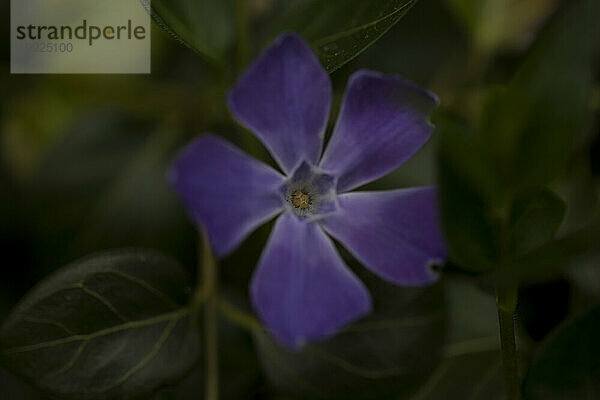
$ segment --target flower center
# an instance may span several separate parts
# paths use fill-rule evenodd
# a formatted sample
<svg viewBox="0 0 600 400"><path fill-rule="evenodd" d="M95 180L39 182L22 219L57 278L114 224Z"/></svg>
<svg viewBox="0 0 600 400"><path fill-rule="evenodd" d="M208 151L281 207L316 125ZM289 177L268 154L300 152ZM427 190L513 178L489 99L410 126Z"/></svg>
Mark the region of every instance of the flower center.
<svg viewBox="0 0 600 400"><path fill-rule="evenodd" d="M310 207L311 201L309 194L303 192L298 190L293 193L291 197L291 201L293 206L300 209L304 210Z"/></svg>
<svg viewBox="0 0 600 400"><path fill-rule="evenodd" d="M280 188L283 203L287 210L294 214L300 219L308 219L313 220L321 217L334 211L336 207L336 196L335 187L336 181L333 176L311 165L306 162L302 162L293 172Z"/></svg>

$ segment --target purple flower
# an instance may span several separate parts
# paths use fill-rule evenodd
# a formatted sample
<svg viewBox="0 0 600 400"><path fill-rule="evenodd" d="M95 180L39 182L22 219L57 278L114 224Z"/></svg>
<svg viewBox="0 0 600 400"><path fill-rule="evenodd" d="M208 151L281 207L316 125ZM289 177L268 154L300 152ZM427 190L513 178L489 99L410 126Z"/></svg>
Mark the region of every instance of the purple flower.
<svg viewBox="0 0 600 400"><path fill-rule="evenodd" d="M360 70L351 77L337 123L328 146L322 154L323 141L332 97L331 81L308 45L295 34L284 34L245 73L230 93L229 106L232 114L265 144L284 174L253 159L218 137L204 135L185 148L174 162L170 179L194 219L205 228L217 255L225 256L237 247L252 230L279 215L252 280L250 290L254 307L265 324L282 343L293 346L328 336L345 325L369 313L372 307L369 293L340 257L330 237L335 238L372 272L393 283L411 286L433 283L437 277L431 266L444 261L446 252L438 221L435 189L427 187L375 192L350 192L355 188L383 176L409 159L430 137L432 129L428 116L437 103L436 97L423 89L398 77Z"/></svg>

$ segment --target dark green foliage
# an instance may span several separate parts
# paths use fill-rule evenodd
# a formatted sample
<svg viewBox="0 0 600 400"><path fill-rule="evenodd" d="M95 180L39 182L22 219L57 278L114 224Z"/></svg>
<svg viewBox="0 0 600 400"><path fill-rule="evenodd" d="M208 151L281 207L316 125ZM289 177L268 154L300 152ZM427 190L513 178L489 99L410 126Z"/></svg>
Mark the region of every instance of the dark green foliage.
<svg viewBox="0 0 600 400"><path fill-rule="evenodd" d="M276 29L274 35L269 36L269 40L283 31L295 30L305 37L315 49L324 66L329 72L333 72L354 58L375 42L404 16L418 0L372 0L367 2L360 0L305 0L281 5L279 16L275 18L274 25ZM227 54L234 45L234 35L233 22L238 17L234 0L218 1L203 0L190 2L183 0L153 0L151 4L152 14L155 21L173 37L215 63L222 64ZM146 0L140 1L148 7Z"/></svg>
<svg viewBox="0 0 600 400"><path fill-rule="evenodd" d="M162 385L176 383L198 360L200 343L193 309L188 308L189 283L183 270L171 259L152 251L134 250L98 254L74 263L59 270L30 291L9 316L2 327L0 338L2 359L5 365L37 386L55 395L71 399L117 399L130 398L149 393Z"/></svg>
<svg viewBox="0 0 600 400"><path fill-rule="evenodd" d="M539 353L528 373L523 386L525 400L549 400L594 399L600 397L600 345L598 338L600 334L600 307L596 307L578 318L558 328L540 348Z"/></svg>

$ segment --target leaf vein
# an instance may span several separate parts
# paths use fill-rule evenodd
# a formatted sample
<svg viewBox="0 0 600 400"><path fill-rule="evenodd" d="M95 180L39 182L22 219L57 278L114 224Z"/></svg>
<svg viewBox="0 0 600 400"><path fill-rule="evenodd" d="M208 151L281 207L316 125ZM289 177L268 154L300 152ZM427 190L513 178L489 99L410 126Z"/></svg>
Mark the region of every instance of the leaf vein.
<svg viewBox="0 0 600 400"><path fill-rule="evenodd" d="M95 391L100 394L105 393L114 388L124 383L151 362L158 354L164 344L169 338L179 319L171 319L154 345L152 349L138 364L133 367L119 379L112 384L104 388Z"/></svg>
<svg viewBox="0 0 600 400"><path fill-rule="evenodd" d="M104 273L107 274L112 274L116 276L120 277L133 283L137 285L150 292L167 304L174 307L178 308L181 306L168 297L163 293L142 279L132 276L122 272L110 269L105 270L97 271L91 275L96 275Z"/></svg>
<svg viewBox="0 0 600 400"><path fill-rule="evenodd" d="M85 286L83 282L77 286L85 293L94 298L100 302L104 305L114 314L120 319L124 322L129 320L121 314L110 302L97 292Z"/></svg>
<svg viewBox="0 0 600 400"><path fill-rule="evenodd" d="M77 351L69 361L68 363L58 370L50 373L43 379L51 379L55 378L60 375L64 374L74 367L74 366L79 359L85 348L90 341L83 341L78 347Z"/></svg>
<svg viewBox="0 0 600 400"><path fill-rule="evenodd" d="M63 324L59 322L45 319L41 319L32 317L24 317L23 320L24 321L32 323L45 324L54 326L62 330L69 335L75 335L75 333L68 328Z"/></svg>
<svg viewBox="0 0 600 400"><path fill-rule="evenodd" d="M90 340L129 329L135 329L151 325L170 320L177 320L190 313L190 309L185 308L150 318L144 320L132 321L108 328L89 334L80 334L67 337L50 341L42 342L34 344L9 348L4 350L5 354L11 354L22 353L49 348L58 346L64 344L80 341Z"/></svg>
<svg viewBox="0 0 600 400"><path fill-rule="evenodd" d="M310 346L309 350L318 357L329 363L334 365L349 373L354 374L367 379L375 379L399 376L407 372L402 368L391 368L376 370L367 369L356 365L338 356L326 352L315 346Z"/></svg>
<svg viewBox="0 0 600 400"><path fill-rule="evenodd" d="M314 46L320 47L326 44L340 39L369 28L376 25L381 22L384 21L409 8L416 3L416 0L413 0L406 3L389 13L383 16L368 23L343 31L330 35L319 40L315 41Z"/></svg>

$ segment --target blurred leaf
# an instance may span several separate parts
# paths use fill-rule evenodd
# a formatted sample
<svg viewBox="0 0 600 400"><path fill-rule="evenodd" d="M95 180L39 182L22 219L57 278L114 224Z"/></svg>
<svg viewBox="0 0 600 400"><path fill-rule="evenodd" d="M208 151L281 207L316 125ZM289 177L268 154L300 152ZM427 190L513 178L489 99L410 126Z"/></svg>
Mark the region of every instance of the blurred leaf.
<svg viewBox="0 0 600 400"><path fill-rule="evenodd" d="M199 349L198 330L190 309L186 308L189 283L185 273L176 262L156 252L140 250L128 250L102 253L76 262L61 269L30 291L17 306L2 326L0 337L3 361L9 368L41 388L59 396L74 399L99 399L128 398L151 391L181 378L197 361Z"/></svg>
<svg viewBox="0 0 600 400"><path fill-rule="evenodd" d="M493 296L476 287L473 280L445 278L444 282L445 302L447 309L447 326L446 341L441 362L429 379L410 400L466 399L477 400L489 400L504 399L504 394L498 325L495 300Z"/></svg>
<svg viewBox="0 0 600 400"><path fill-rule="evenodd" d="M444 281L445 302L447 311L446 336L446 343L477 342L487 342L493 344L487 350L497 349L499 345L499 331L496 302L492 291L486 292L476 285L476 281L445 276Z"/></svg>
<svg viewBox="0 0 600 400"><path fill-rule="evenodd" d="M600 307L596 307L577 319L560 327L539 349L539 355L529 370L523 385L524 400L550 400L591 399L600 398L600 346Z"/></svg>
<svg viewBox="0 0 600 400"><path fill-rule="evenodd" d="M270 381L279 389L301 398L341 398L366 399L410 393L426 380L437 362L442 341L443 325L441 286L425 289L415 289L399 288L380 282L379 288L371 291L374 301L374 314L348 327L333 337L320 343L311 343L299 350L292 350L280 346L263 330L255 330L255 338L260 360Z"/></svg>
<svg viewBox="0 0 600 400"><path fill-rule="evenodd" d="M587 296L596 300L600 300L600 249L598 249L594 252L586 254L580 257L576 257L569 265L566 272L568 277L573 284Z"/></svg>
<svg viewBox="0 0 600 400"><path fill-rule="evenodd" d="M436 122L438 132L441 136L441 145L439 157L439 166L440 192L443 224L450 251L450 258L462 268L471 271L483 271L491 269L496 262L498 250L496 249L494 227L489 208L492 201L500 198L496 194L498 190L494 185L496 179L478 146L465 135L466 128L448 120L440 120Z"/></svg>
<svg viewBox="0 0 600 400"><path fill-rule="evenodd" d="M600 39L600 3L596 0L577 0L566 3L564 10L543 31L525 59L514 79L506 91L495 93L487 107L481 127L486 152L495 164L495 168L506 183L520 191L547 184L563 171L571 152L575 135L580 133L590 115L589 100L594 58Z"/></svg>
<svg viewBox="0 0 600 400"><path fill-rule="evenodd" d="M448 77L449 67L456 59L458 54L463 54L468 47L468 39L441 0L418 1L399 23L377 41L377 45L369 48L358 56L352 63L352 67L345 71L336 78L337 82L347 79L347 75L358 69L373 69L386 73L399 74L434 91L442 100L442 104L448 106L452 97L456 96L457 79ZM447 88L447 84L452 85L453 89ZM445 95L448 90L453 92ZM437 136L433 135L431 140Z"/></svg>
<svg viewBox="0 0 600 400"><path fill-rule="evenodd" d="M31 192L28 197L33 205L32 221L39 237L37 241L41 247L44 261L47 267L101 248L132 246L156 248L183 257L196 245L192 235L185 235L194 228L188 223L179 202L168 186L164 176L179 143L177 126L161 127L114 111L98 111L83 116L50 149L43 159L31 183Z"/></svg>
<svg viewBox="0 0 600 400"><path fill-rule="evenodd" d="M202 55L209 60L217 64L222 64L228 50L232 43L235 30L234 23L234 0L196 0L192 1L182 0L140 0L146 9L150 9L153 20L171 36L181 43Z"/></svg>
<svg viewBox="0 0 600 400"><path fill-rule="evenodd" d="M518 41L522 41L524 36L533 31L557 6L557 0L445 0L451 9L466 27L478 49L486 53L490 53L505 45L513 44Z"/></svg>
<svg viewBox="0 0 600 400"><path fill-rule="evenodd" d="M560 276L564 273L564 269L569 266L577 269L577 261L584 257L600 253L600 220L596 219L589 225L567 236L550 242L508 263L488 277L494 280L518 279L524 282L544 282Z"/></svg>
<svg viewBox="0 0 600 400"><path fill-rule="evenodd" d="M499 350L478 350L476 348L472 351L466 350L466 353L446 354L442 362L430 379L410 400L466 399L475 400L500 400L505 398L504 393L502 372L501 355ZM472 344L477 346L477 341Z"/></svg>
<svg viewBox="0 0 600 400"><path fill-rule="evenodd" d="M566 173L561 178L553 187L559 197L565 200L567 207L566 217L558 232L559 236L572 232L589 224L591 214L595 215L598 209L600 191L598 191L599 185L592 173L592 162L589 151L589 147L585 146L580 152L573 155Z"/></svg>
<svg viewBox="0 0 600 400"><path fill-rule="evenodd" d="M524 195L516 199L513 203L509 219L511 250L512 254L519 256L531 251L552 239L559 227L564 217L566 209L566 204L552 192L547 189L542 189L535 192Z"/></svg>
<svg viewBox="0 0 600 400"><path fill-rule="evenodd" d="M288 30L297 31L305 37L315 49L326 70L330 73L336 70L354 58L375 42L400 20L418 0L312 0L291 8L276 25L277 31Z"/></svg>

